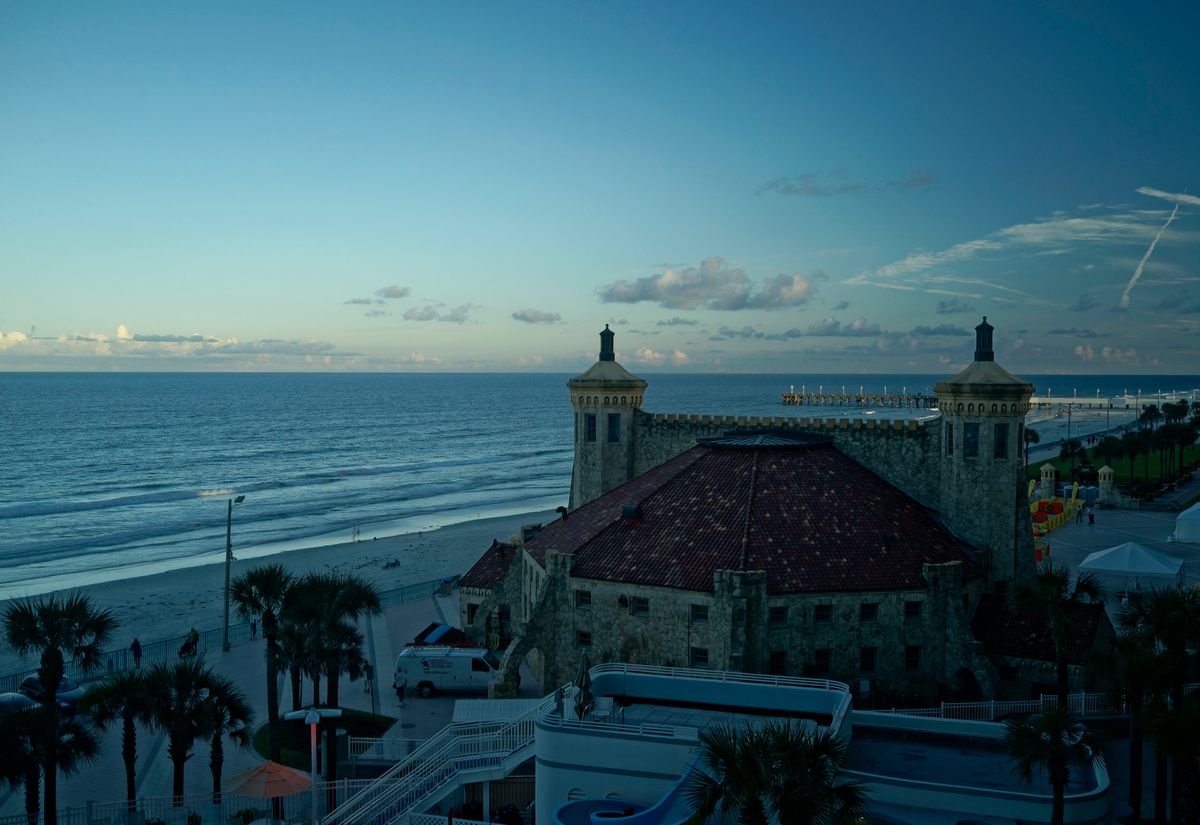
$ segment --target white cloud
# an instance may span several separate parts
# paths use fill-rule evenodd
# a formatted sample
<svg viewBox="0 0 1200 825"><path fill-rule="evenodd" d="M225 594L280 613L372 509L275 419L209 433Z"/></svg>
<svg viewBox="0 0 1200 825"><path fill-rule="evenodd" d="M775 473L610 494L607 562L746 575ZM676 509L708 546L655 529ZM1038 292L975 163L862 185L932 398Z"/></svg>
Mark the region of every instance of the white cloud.
<svg viewBox="0 0 1200 825"><path fill-rule="evenodd" d="M1200 197L1182 193L1172 193L1149 187L1140 187L1136 191L1141 194L1162 199L1177 204L1186 204L1200 206Z"/></svg>
<svg viewBox="0 0 1200 825"><path fill-rule="evenodd" d="M472 305L461 305L440 316L438 321L461 324L466 323L469 319L468 314Z"/></svg>
<svg viewBox="0 0 1200 825"><path fill-rule="evenodd" d="M27 344L30 340L26 334L22 332L13 330L7 333L0 331L0 350Z"/></svg>
<svg viewBox="0 0 1200 825"><path fill-rule="evenodd" d="M601 301L615 303L654 302L665 308L694 310L699 309L732 311L748 309L777 309L804 305L811 300L815 292L815 281L823 279L825 275L818 271L809 276L799 273L778 275L765 279L757 287L742 268L728 267L722 258L714 256L706 259L697 267L671 267L659 274L640 278L634 281L620 280L601 287L598 291Z"/></svg>
<svg viewBox="0 0 1200 825"><path fill-rule="evenodd" d="M511 317L515 320L533 324L546 323L555 323L561 320L560 314L555 312L547 312L531 308L527 309L519 310L512 313Z"/></svg>
<svg viewBox="0 0 1200 825"><path fill-rule="evenodd" d="M375 295L383 299L398 299L403 298L409 295L411 291L409 287L402 287L395 285L381 288L375 291Z"/></svg>
<svg viewBox="0 0 1200 825"><path fill-rule="evenodd" d="M1140 278L1147 262L1165 231L1176 218L1180 203L1176 202L1171 214L1153 238L1121 295L1119 307L1126 310L1130 302L1130 294Z"/></svg>
<svg viewBox="0 0 1200 825"><path fill-rule="evenodd" d="M405 311L402 317L406 320L417 321L430 321L435 320L439 317L437 311L431 306L426 306L421 308L412 307Z"/></svg>

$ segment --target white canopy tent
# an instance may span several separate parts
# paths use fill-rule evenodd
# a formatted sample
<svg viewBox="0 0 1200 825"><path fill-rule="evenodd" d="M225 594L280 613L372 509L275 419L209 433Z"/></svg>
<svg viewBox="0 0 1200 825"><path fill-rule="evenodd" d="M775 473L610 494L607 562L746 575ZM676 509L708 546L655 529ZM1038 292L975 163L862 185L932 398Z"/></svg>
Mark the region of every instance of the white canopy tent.
<svg viewBox="0 0 1200 825"><path fill-rule="evenodd" d="M1197 503L1181 513L1177 516L1174 537L1176 541L1200 544L1200 503Z"/></svg>
<svg viewBox="0 0 1200 825"><path fill-rule="evenodd" d="M1128 590L1128 578L1133 576L1137 588L1139 579L1144 577L1156 579L1171 578L1178 582L1183 582L1183 560L1158 551L1146 548L1134 542L1127 542L1117 546L1089 554L1079 566L1080 571L1103 574L1115 574L1124 576L1126 580L1126 590Z"/></svg>

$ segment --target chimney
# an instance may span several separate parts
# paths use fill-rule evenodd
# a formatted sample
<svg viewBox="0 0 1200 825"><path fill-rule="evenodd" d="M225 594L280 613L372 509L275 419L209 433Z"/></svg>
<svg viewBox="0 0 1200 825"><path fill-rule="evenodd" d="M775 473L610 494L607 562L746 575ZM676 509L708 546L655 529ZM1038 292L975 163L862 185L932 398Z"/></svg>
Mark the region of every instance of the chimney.
<svg viewBox="0 0 1200 825"><path fill-rule="evenodd" d="M599 361L615 361L614 346L614 341L615 333L610 330L608 324L606 323L605 329L599 333L601 340L601 347L599 357Z"/></svg>

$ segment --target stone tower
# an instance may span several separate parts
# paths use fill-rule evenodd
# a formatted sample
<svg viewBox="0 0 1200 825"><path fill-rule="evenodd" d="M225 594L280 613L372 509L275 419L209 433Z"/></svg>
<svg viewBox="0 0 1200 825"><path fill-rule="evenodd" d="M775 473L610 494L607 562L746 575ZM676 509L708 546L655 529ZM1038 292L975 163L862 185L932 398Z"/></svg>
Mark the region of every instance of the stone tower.
<svg viewBox="0 0 1200 825"><path fill-rule="evenodd" d="M1034 556L1023 460L1025 418L1034 386L1013 376L995 362L992 341L993 328L985 319L976 329L975 361L954 377L934 386L942 419L940 443L940 512L948 527L986 553L985 565L991 582L1010 582L1028 577L1034 571Z"/></svg>
<svg viewBox="0 0 1200 825"><path fill-rule="evenodd" d="M631 374L615 361L614 334L607 326L600 332L601 346L598 361L586 371L567 382L574 411L574 462L569 507L571 511L632 478L635 464L634 427L634 413L640 407L647 382Z"/></svg>

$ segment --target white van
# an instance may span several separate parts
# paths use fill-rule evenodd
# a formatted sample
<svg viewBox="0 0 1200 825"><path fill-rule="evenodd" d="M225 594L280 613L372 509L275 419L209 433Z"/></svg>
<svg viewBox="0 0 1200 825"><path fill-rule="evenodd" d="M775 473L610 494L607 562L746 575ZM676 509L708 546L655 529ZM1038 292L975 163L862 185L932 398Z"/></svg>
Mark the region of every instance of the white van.
<svg viewBox="0 0 1200 825"><path fill-rule="evenodd" d="M406 676L408 687L427 698L439 691L468 691L487 693L489 685L498 680L500 673L487 659L487 651L482 648L469 648L434 646L405 647L397 657L395 669L397 675L402 672Z"/></svg>

